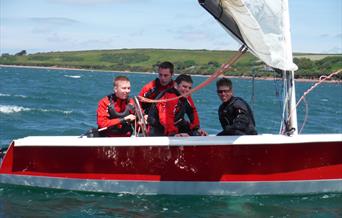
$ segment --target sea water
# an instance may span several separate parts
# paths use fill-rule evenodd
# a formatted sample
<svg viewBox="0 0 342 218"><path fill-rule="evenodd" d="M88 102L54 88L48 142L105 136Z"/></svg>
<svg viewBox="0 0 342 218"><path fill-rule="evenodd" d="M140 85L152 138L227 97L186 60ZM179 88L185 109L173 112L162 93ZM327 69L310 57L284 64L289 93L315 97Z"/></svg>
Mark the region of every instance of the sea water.
<svg viewBox="0 0 342 218"><path fill-rule="evenodd" d="M249 196L232 197L226 196L148 196L117 194L100 194L0 185L0 217L42 216L89 217L95 216L102 217L232 217L240 216L265 217L342 217L342 194L336 193L309 195ZM144 84L155 78L157 74L103 72L25 68L0 67L0 146L7 147L11 140L29 136L81 135L91 128L96 126L96 110L98 101L104 96L112 92L112 79L118 75L125 75L129 77L132 87L131 96L137 95ZM337 83L324 83L308 94L306 98L307 105L301 103L298 107L299 129L305 123L302 133L342 133L342 85ZM279 128L282 117L282 82L278 80L255 80L233 79L235 97L239 96L245 99L253 109L259 133L279 133ZM216 134L221 128L218 120L217 111L220 102L217 96L215 84L213 83L193 94L193 98L199 112L201 127L211 134ZM296 82L296 93L298 100L306 90L312 86L314 82ZM194 76L194 87L207 77Z"/></svg>

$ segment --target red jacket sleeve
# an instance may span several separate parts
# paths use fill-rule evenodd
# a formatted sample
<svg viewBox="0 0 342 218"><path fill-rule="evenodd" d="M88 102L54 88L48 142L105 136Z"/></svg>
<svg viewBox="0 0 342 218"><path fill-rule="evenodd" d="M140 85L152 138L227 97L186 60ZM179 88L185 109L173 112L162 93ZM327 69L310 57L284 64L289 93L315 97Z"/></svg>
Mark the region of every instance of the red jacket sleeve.
<svg viewBox="0 0 342 218"><path fill-rule="evenodd" d="M143 96L154 87L155 87L155 80L154 80L152 81L151 81L144 86L143 87L139 94L139 96L145 97Z"/></svg>
<svg viewBox="0 0 342 218"><path fill-rule="evenodd" d="M174 124L175 115L174 112L178 102L178 100L174 100L172 101L157 103L157 106L156 104L158 111L160 125L161 124L165 129L164 135L174 135L178 133L178 129ZM171 93L167 93L160 99L167 99L171 98L176 97L176 95Z"/></svg>
<svg viewBox="0 0 342 218"><path fill-rule="evenodd" d="M113 126L120 124L121 124L120 119L118 118L113 119L109 119L108 106L110 103L107 96L105 97L99 101L97 111L97 120L98 128L101 128Z"/></svg>
<svg viewBox="0 0 342 218"><path fill-rule="evenodd" d="M197 128L200 128L200 124L199 117L196 107L193 100L191 96L188 96L187 99L193 111L194 120L190 123L190 129L193 130Z"/></svg>

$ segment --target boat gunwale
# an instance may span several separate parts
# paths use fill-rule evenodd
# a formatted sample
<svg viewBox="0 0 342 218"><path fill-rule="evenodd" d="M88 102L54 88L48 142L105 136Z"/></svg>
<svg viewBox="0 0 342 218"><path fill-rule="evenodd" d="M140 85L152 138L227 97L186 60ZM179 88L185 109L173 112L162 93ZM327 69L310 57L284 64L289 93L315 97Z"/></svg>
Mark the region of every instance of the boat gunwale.
<svg viewBox="0 0 342 218"><path fill-rule="evenodd" d="M73 146L77 147L80 146L100 147L115 146L115 147L126 146L146 147L155 146L212 146L235 145L269 145L292 144L320 143L325 142L338 142L342 143L342 134L308 134L288 136L282 135L263 134L261 135L227 136L212 136L180 137L134 137L102 138L89 138L77 136L32 136L14 140L14 147L29 146L64 146L68 147Z"/></svg>

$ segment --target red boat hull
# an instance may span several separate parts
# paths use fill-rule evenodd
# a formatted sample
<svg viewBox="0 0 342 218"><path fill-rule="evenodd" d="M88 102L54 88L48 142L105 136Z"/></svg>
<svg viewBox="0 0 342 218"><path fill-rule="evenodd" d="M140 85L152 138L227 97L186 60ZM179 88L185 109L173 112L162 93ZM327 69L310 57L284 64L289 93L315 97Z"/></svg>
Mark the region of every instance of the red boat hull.
<svg viewBox="0 0 342 218"><path fill-rule="evenodd" d="M274 144L270 143L260 144L242 144L182 145L160 145L156 144L149 146L100 145L76 146L70 144L42 146L34 145L16 146L14 142L10 147L0 169L0 176L8 178L15 175L16 180L24 179L26 183L30 180L39 178L39 182L47 178L49 182L58 180L70 182L82 183L86 180L96 182L114 182L129 183L134 182L144 184L171 184L171 188L180 184L202 184L207 186L214 185L216 192L220 192L220 186L224 185L251 184L275 184L296 182L297 184L302 183L304 189L308 184L319 183L318 188L324 189L320 183L329 181L337 187L325 189L329 191L342 191L342 148L341 141L323 142L289 143ZM176 194L187 194L187 190ZM211 194L209 189L209 193L203 192L198 194ZM236 189L230 191L236 193ZM117 192L128 192L124 190Z"/></svg>

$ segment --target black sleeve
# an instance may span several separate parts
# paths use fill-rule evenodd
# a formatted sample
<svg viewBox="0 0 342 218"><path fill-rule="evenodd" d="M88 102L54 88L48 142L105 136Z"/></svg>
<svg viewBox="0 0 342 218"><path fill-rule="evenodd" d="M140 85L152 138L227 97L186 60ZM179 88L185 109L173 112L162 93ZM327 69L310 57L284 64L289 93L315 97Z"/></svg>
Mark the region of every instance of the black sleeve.
<svg viewBox="0 0 342 218"><path fill-rule="evenodd" d="M247 133L249 124L250 122L250 115L248 111L248 107L247 106L243 101L238 100L234 103L233 108L234 106L234 116L233 123L224 127L224 131L226 134L233 135L242 135Z"/></svg>

